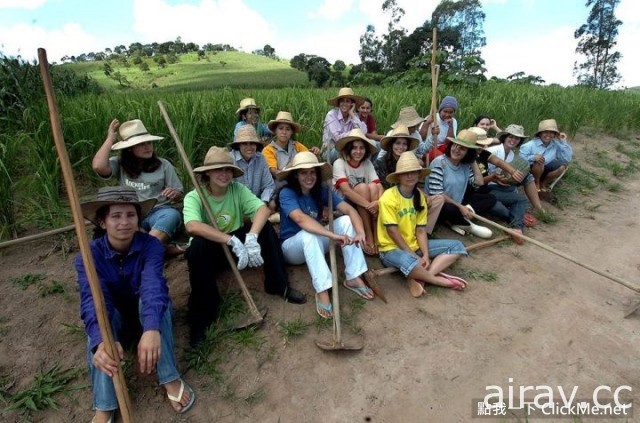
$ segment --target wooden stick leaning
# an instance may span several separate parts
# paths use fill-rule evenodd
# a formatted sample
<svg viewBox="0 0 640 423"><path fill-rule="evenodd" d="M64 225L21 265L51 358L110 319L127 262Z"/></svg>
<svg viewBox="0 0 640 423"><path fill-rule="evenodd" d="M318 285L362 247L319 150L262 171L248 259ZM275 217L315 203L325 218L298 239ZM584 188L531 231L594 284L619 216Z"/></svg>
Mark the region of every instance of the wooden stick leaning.
<svg viewBox="0 0 640 423"><path fill-rule="evenodd" d="M519 237L554 254L559 256L580 266L602 276L626 287L640 294L640 287L635 286L634 284L608 272L600 270L590 265L583 263L567 254L560 251L541 242L505 227L486 218L475 214L473 214L473 218L503 231L513 236Z"/></svg>
<svg viewBox="0 0 640 423"><path fill-rule="evenodd" d="M78 195L74 180L70 161L65 145L56 98L48 68L47 56L44 48L38 48L39 65L46 95L53 135L63 175L65 186L68 196L79 246L85 270L89 284L93 300L100 331L107 354L118 363L118 371L112 376L122 420L126 423L133 422L131 402L129 396L117 349L114 341L101 287L95 267L89 244L84 218L82 214Z"/></svg>
<svg viewBox="0 0 640 423"><path fill-rule="evenodd" d="M437 89L439 69L439 65L436 65L437 43L437 30L434 26L432 36L432 45L431 68L431 87L432 91L431 104L431 111L432 123L434 129L438 126L437 115ZM438 144L436 136L433 140L433 155L435 158Z"/></svg>
<svg viewBox="0 0 640 423"><path fill-rule="evenodd" d="M211 225L218 230L213 212L210 206L194 173L189 159L162 102L158 101L157 103L163 118L167 126L190 177L191 181L199 196ZM255 319L254 323L262 322L263 318L263 314L258 309L246 286L246 285L238 269L234 259L227 245L223 243L222 248L236 279L251 313Z"/></svg>
<svg viewBox="0 0 640 423"><path fill-rule="evenodd" d="M40 233L27 236L6 241L0 243L0 249L9 247L41 239L46 237L71 231L75 229L75 223L67 226ZM85 226L92 224L88 221L84 221Z"/></svg>

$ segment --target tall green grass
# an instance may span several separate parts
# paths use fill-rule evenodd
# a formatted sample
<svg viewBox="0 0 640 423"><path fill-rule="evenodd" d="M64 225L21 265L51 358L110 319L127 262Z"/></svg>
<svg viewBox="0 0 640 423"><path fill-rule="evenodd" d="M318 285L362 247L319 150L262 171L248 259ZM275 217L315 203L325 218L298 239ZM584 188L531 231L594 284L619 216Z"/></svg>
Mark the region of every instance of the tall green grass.
<svg viewBox="0 0 640 423"><path fill-rule="evenodd" d="M184 184L189 189L190 183L167 128L158 110L157 101L162 100L183 143L193 166L201 164L209 147L213 145L227 145L231 140L236 118L234 113L242 97L254 97L262 108L262 121L273 119L280 110L290 111L304 129L298 138L307 145L320 145L324 118L328 110L327 100L337 95L337 88L317 89L307 88L257 89L226 88L214 90L190 91L156 90L117 92L68 98L61 95L58 99L64 136L76 179L87 193L103 182L91 171L91 159L104 140L109 122L116 116L121 122L135 118L142 119L149 132L167 137L155 145L159 155L172 161L177 167ZM469 126L477 114L489 114L503 127L510 123L522 124L528 136L534 133L540 120L555 117L562 131L573 137L578 129L585 127L623 137L640 129L640 95L632 92L597 91L581 88L543 87L489 82L479 87L451 90L440 86L438 98L455 94L461 106L457 114L460 129ZM1 197L0 236L7 239L13 232L2 228L36 223L41 226L55 226L70 221L57 156L51 134L46 106L43 101L27 107L23 115L24 129L14 134L3 134L0 138L0 193ZM415 105L420 114L426 115L430 108L430 87L420 90L397 87L355 87L356 93L373 99L379 134L385 132L395 120L402 105Z"/></svg>

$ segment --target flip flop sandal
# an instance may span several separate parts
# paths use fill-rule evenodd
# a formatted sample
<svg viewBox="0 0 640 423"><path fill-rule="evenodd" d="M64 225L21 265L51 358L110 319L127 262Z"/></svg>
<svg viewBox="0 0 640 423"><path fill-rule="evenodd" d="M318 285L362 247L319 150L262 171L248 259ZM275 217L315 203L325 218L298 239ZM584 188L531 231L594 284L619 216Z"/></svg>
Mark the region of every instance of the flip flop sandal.
<svg viewBox="0 0 640 423"><path fill-rule="evenodd" d="M362 287L354 287L347 285L346 281L343 281L343 286L347 289L355 293L359 296L366 300L370 301L374 299L375 295L371 289L372 288L366 287L368 286ZM371 297L367 297L364 293L371 293Z"/></svg>
<svg viewBox="0 0 640 423"><path fill-rule="evenodd" d="M537 219L532 215L528 213L527 212L524 216L524 223L526 227L534 227L537 223Z"/></svg>
<svg viewBox="0 0 640 423"><path fill-rule="evenodd" d="M167 392L167 396L170 401L175 402L179 404L183 396L185 389L189 392L189 400L187 404L183 406L178 410L176 412L180 414L186 413L193 405L195 401L195 394L193 390L184 380L180 379L181 384L180 389L177 396L174 396L168 393Z"/></svg>
<svg viewBox="0 0 640 423"><path fill-rule="evenodd" d="M465 289L468 285L467 281L459 277L447 274L443 272L441 272L437 275L443 277L449 281L454 285L450 287L450 288L454 290L461 291Z"/></svg>
<svg viewBox="0 0 640 423"><path fill-rule="evenodd" d="M326 305L319 301L317 294L315 295L316 301L316 310L319 316L324 319L331 319L333 316L333 311L332 304ZM322 313L323 312L330 314L328 316Z"/></svg>

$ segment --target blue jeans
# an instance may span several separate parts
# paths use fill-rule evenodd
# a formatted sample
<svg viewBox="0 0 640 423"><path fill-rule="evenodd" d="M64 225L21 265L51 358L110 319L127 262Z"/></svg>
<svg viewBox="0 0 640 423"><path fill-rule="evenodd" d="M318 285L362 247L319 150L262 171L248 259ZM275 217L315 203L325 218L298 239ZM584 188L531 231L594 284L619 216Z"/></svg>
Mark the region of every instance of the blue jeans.
<svg viewBox="0 0 640 423"><path fill-rule="evenodd" d="M510 222L510 227L522 230L524 227L524 217L526 210L530 205L526 197L518 192L515 186L504 187L496 184L490 184L489 187L491 194L498 200L490 211L491 214Z"/></svg>
<svg viewBox="0 0 640 423"><path fill-rule="evenodd" d="M181 378L176 368L175 362L174 347L172 331L172 307L170 302L160 322L161 346L161 356L156 368L160 386ZM93 389L93 409L103 411L110 411L118 408L118 403L112 378L93 366L93 353L88 346L87 353L88 367ZM111 323L114 341L118 341L122 328L123 319L120 313L115 309L110 323ZM89 336L87 346L91 345L91 340Z"/></svg>
<svg viewBox="0 0 640 423"><path fill-rule="evenodd" d="M401 249L395 249L384 252L380 252L380 259L385 267L393 267L398 268L406 278L419 262L419 259L413 255ZM447 254L468 255L464 246L459 240L449 239L428 239L429 258L432 259L442 254ZM422 251L416 251L417 254L422 255Z"/></svg>
<svg viewBox="0 0 640 423"><path fill-rule="evenodd" d="M182 215L178 210L168 205L161 205L153 208L149 214L144 218L141 225L144 230L148 232L152 229L164 232L171 238L174 236L182 223Z"/></svg>

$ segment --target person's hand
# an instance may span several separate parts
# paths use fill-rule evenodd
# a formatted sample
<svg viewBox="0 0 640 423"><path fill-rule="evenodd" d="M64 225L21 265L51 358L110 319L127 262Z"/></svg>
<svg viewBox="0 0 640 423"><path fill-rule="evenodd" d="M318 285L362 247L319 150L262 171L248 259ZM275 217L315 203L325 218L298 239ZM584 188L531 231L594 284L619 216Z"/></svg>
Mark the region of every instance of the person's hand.
<svg viewBox="0 0 640 423"><path fill-rule="evenodd" d="M434 125L431 130L432 135L435 137L437 137L439 135L440 131L440 129L438 125Z"/></svg>
<svg viewBox="0 0 640 423"><path fill-rule="evenodd" d="M430 266L430 261L428 257L424 256L423 257L419 257L419 265L426 270L428 270Z"/></svg>
<svg viewBox="0 0 640 423"><path fill-rule="evenodd" d="M164 189L161 193L161 195L166 197L167 198L171 201L175 201L179 200L182 196L182 192L174 188L169 187Z"/></svg>
<svg viewBox="0 0 640 423"><path fill-rule="evenodd" d="M559 139L563 141L566 141L567 140L567 136L566 133L562 132L560 132L559 135Z"/></svg>
<svg viewBox="0 0 640 423"><path fill-rule="evenodd" d="M366 243L366 237L364 232L362 233L356 233L355 237L353 237L353 243L359 246L367 244Z"/></svg>
<svg viewBox="0 0 640 423"><path fill-rule="evenodd" d="M461 204L458 207L463 217L467 219L472 219L473 217L473 213L468 207Z"/></svg>
<svg viewBox="0 0 640 423"><path fill-rule="evenodd" d="M346 246L351 245L354 243L353 239L346 235L337 234L332 232L331 239L332 239L338 244L342 247Z"/></svg>
<svg viewBox="0 0 640 423"><path fill-rule="evenodd" d="M424 121L424 122L428 127L432 122L433 124L433 118L432 114L428 114L430 115L427 115Z"/></svg>
<svg viewBox="0 0 640 423"><path fill-rule="evenodd" d="M545 162L544 156L540 155L535 155L534 158L535 163L542 164L546 163Z"/></svg>
<svg viewBox="0 0 640 423"><path fill-rule="evenodd" d="M377 215L378 213L378 200L370 202L366 207L365 207L368 212L373 215Z"/></svg>
<svg viewBox="0 0 640 423"><path fill-rule="evenodd" d="M258 235L254 233L248 232L245 237L245 241L244 245L248 254L248 265L251 267L258 267L264 264L264 260L261 256L261 248L258 242Z"/></svg>
<svg viewBox="0 0 640 423"><path fill-rule="evenodd" d="M320 157L321 153L321 151L318 147L314 146L310 148L309 151L318 157Z"/></svg>
<svg viewBox="0 0 640 423"><path fill-rule="evenodd" d="M232 236L230 240L226 244L231 247L233 252L238 258L238 262L237 266L238 270L242 270L247 267L248 263L248 253L246 248L242 242L235 236Z"/></svg>
<svg viewBox="0 0 640 423"><path fill-rule="evenodd" d="M493 181L499 185L504 186L509 186L508 179L508 178L501 174L494 174Z"/></svg>
<svg viewBox="0 0 640 423"><path fill-rule="evenodd" d="M155 369L156 364L159 362L161 354L161 338L159 330L149 330L142 333L137 349L138 362L141 373L151 374Z"/></svg>
<svg viewBox="0 0 640 423"><path fill-rule="evenodd" d="M117 139L117 134L118 134L117 130L120 124L119 120L117 119L113 119L109 125L108 129L107 138L109 140L113 143L115 143Z"/></svg>
<svg viewBox="0 0 640 423"><path fill-rule="evenodd" d="M517 182L522 182L524 178L524 174L521 171L517 170L511 174L512 178Z"/></svg>
<svg viewBox="0 0 640 423"><path fill-rule="evenodd" d="M111 377L118 372L118 362L110 357L107 353L105 348L104 341L98 345L98 346L92 360L93 365L99 370ZM120 343L116 342L115 344L118 355L119 360L124 360L124 352L122 347Z"/></svg>

